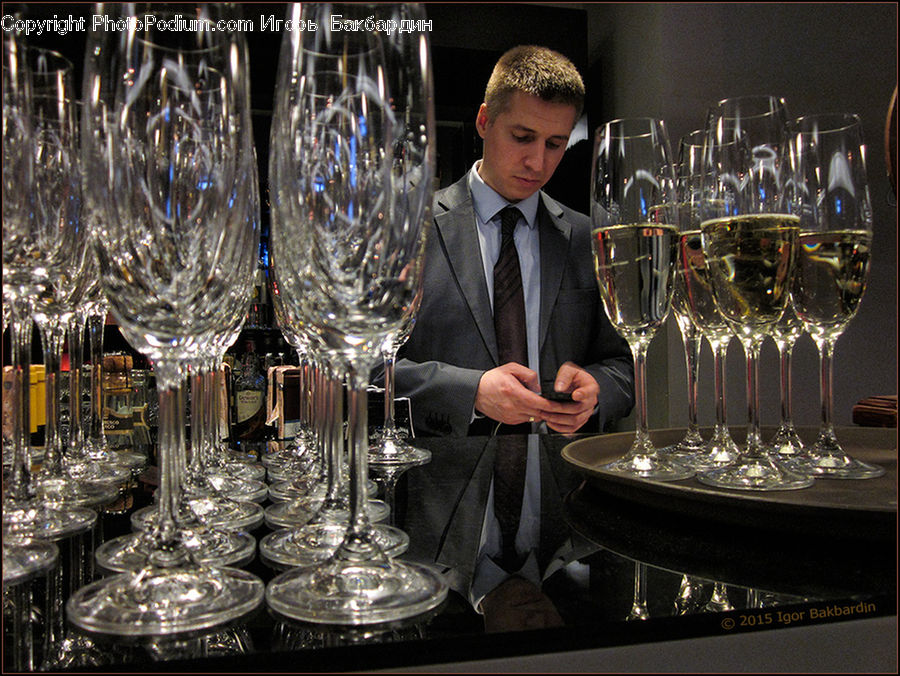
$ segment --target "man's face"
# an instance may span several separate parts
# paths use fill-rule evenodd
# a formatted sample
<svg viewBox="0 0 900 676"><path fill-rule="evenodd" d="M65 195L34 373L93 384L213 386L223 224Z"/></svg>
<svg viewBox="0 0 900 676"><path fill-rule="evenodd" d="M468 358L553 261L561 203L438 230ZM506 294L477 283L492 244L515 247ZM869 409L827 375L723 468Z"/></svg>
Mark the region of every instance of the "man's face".
<svg viewBox="0 0 900 676"><path fill-rule="evenodd" d="M492 120L488 118L486 107L483 103L476 118L476 127L484 142L483 158L478 171L484 182L505 198L513 202L525 199L544 186L551 177L562 158L575 122L575 107L567 104L546 102L538 97L518 91L511 95L508 108Z"/></svg>

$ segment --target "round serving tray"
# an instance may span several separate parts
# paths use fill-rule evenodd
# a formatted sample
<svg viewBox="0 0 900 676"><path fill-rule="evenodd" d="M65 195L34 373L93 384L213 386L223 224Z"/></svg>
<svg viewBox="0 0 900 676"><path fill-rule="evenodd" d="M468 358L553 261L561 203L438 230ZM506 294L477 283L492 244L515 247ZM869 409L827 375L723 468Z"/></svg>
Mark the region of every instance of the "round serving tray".
<svg viewBox="0 0 900 676"><path fill-rule="evenodd" d="M581 439L562 448L562 457L588 478L597 489L620 497L668 511L740 525L807 533L816 532L832 536L840 532L855 538L896 538L897 492L897 429L837 427L836 433L845 450L853 457L882 466L886 471L882 477L864 480L817 479L812 487L800 490L760 492L722 489L703 485L694 478L673 482L662 482L629 477L605 471L602 466L622 456L632 444L633 432L619 433ZM684 435L685 429L652 430L651 437L658 448L677 443ZM798 431L805 444L814 441L818 429L800 427ZM733 428L732 435L739 444L743 437L743 428ZM774 428L762 428L764 440L774 433ZM701 430L707 439L710 430Z"/></svg>
<svg viewBox="0 0 900 676"><path fill-rule="evenodd" d="M896 429L840 428L837 434L852 456L885 466L886 474L881 478L858 481L818 479L813 487L796 491L756 493L711 488L692 479L676 482L662 482L633 479L604 471L600 466L621 456L631 446L632 432L587 438L565 445L561 456L585 478L581 486L566 496L566 516L571 526L584 536L621 555L665 569L732 584L807 596L864 593L887 593L896 577L897 507L897 472ZM673 444L683 437L685 429L656 430L651 434L658 445ZM817 429L799 429L804 441L815 437ZM744 431L735 427L734 438L741 441ZM775 430L763 429L764 438Z"/></svg>

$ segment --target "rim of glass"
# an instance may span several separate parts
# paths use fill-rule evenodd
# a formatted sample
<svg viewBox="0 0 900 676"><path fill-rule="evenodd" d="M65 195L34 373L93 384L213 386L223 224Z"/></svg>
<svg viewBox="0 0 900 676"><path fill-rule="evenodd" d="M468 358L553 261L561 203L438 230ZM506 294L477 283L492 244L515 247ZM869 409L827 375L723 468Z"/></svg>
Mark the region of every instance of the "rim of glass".
<svg viewBox="0 0 900 676"><path fill-rule="evenodd" d="M765 101L768 105L768 109L741 115L741 119L751 119L767 117L776 113L779 108L773 107L772 103L777 103L786 116L787 107L785 98L780 96L761 94L752 94L742 96L728 97L718 100L715 105L710 108L710 114L728 120L739 119L731 115L719 114L715 113L727 104L742 102L761 102Z"/></svg>
<svg viewBox="0 0 900 676"><path fill-rule="evenodd" d="M860 115L853 113L819 113L799 117L794 120L798 133L803 134L812 134L810 133L823 134L841 132L855 127L861 129L862 125ZM813 128L803 128L807 125L813 122L819 123Z"/></svg>
<svg viewBox="0 0 900 676"><path fill-rule="evenodd" d="M653 136L656 131L661 129L665 130L666 126L664 120L660 118L646 117L625 117L611 120L602 124L596 131L596 136L605 135L607 129L621 128L620 132L607 135L612 138L640 138ZM637 125L643 125L643 129L631 129Z"/></svg>

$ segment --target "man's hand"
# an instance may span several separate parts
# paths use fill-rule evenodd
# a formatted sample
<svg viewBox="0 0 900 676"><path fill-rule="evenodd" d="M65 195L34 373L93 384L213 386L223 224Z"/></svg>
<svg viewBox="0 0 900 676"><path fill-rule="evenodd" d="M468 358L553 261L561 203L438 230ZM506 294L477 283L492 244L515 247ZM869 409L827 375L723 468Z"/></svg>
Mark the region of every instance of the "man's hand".
<svg viewBox="0 0 900 676"><path fill-rule="evenodd" d="M584 425L593 413L598 401L599 385L590 373L571 362L565 362L559 369L555 379L554 389L559 392L571 392L573 403L560 403L541 398L545 403L539 414L540 419L544 420L549 428L564 434L573 434Z"/></svg>
<svg viewBox="0 0 900 676"><path fill-rule="evenodd" d="M526 366L511 362L487 371L482 375L476 395L475 404L476 411L494 420L510 425L537 421L546 400L538 394L539 382L537 374Z"/></svg>

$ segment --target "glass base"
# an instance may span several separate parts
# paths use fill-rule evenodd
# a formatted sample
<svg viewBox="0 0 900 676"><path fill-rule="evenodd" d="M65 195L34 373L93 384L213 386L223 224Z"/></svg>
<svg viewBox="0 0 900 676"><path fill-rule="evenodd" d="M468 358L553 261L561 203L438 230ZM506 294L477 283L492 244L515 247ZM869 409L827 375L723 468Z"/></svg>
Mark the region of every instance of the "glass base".
<svg viewBox="0 0 900 676"><path fill-rule="evenodd" d="M3 502L3 526L4 536L11 535L40 538L53 541L83 533L94 527L98 517L95 511L82 507L53 508L43 504L37 499L22 501L8 499Z"/></svg>
<svg viewBox="0 0 900 676"><path fill-rule="evenodd" d="M181 531L181 541L177 549L166 555L175 560L181 558L205 565L242 566L252 561L255 554L256 542L255 537L243 532L230 532L209 529L192 531L188 530ZM146 567L149 563L152 555L157 553L156 541L151 531L124 535L105 542L96 549L95 556L97 565L106 571L116 573L134 572Z"/></svg>
<svg viewBox="0 0 900 676"><path fill-rule="evenodd" d="M357 625L403 619L424 613L438 606L447 598L448 586L442 577L432 569L421 565L388 559L360 562L347 562L335 558L315 568L290 570L279 575L270 582L266 590L266 598L271 609L287 617L307 622L340 625Z"/></svg>
<svg viewBox="0 0 900 676"><path fill-rule="evenodd" d="M80 480L63 476L61 477L36 481L34 490L37 498L49 505L61 509L65 509L72 506L99 509L110 505L117 500L120 494L119 486L115 484Z"/></svg>
<svg viewBox="0 0 900 676"><path fill-rule="evenodd" d="M249 481L260 481L264 482L266 478L266 467L259 463L239 462L234 461L208 467L204 471L207 476L220 476Z"/></svg>
<svg viewBox="0 0 900 676"><path fill-rule="evenodd" d="M48 571L57 563L59 551L56 545L49 541L3 534L2 565L3 587L20 584Z"/></svg>
<svg viewBox="0 0 900 676"><path fill-rule="evenodd" d="M218 494L236 500L243 500L263 503L268 495L268 487L264 482L256 480L247 480L221 475L193 477L184 482L184 490L188 499L201 498Z"/></svg>
<svg viewBox="0 0 900 676"><path fill-rule="evenodd" d="M294 528L304 526L319 514L324 502L324 496L316 496L309 498L302 498L278 503L271 505L265 509L265 519L266 525L273 529L282 528ZM384 521L390 517L390 506L382 500L370 499L367 503L366 511L370 522L375 523ZM350 514L349 504L345 507L329 508L327 520L346 524L349 520Z"/></svg>
<svg viewBox="0 0 900 676"><path fill-rule="evenodd" d="M724 467L737 461L740 456L740 450L725 426L721 425L716 427L710 440L704 447L700 454L695 455L686 463L698 472Z"/></svg>
<svg viewBox="0 0 900 676"><path fill-rule="evenodd" d="M697 429L689 428L682 440L676 444L659 449L658 453L663 456L668 458L672 458L680 462L687 460L700 453L704 452L706 447L706 443Z"/></svg>
<svg viewBox="0 0 900 676"><path fill-rule="evenodd" d="M370 445L368 455L368 465L418 465L428 463L431 459L431 452L425 449L416 448L405 441L397 433L391 434L385 431L382 437Z"/></svg>
<svg viewBox="0 0 900 676"><path fill-rule="evenodd" d="M327 481L321 481L317 477L311 481L301 478L276 483L269 487L269 497L272 502L283 502L304 499L315 499L324 500L327 490ZM371 495L377 492L377 483L369 477L366 484L367 495Z"/></svg>
<svg viewBox="0 0 900 676"><path fill-rule="evenodd" d="M803 451L804 446L802 441L793 425L783 423L775 434L766 445L766 452L780 460L786 460L799 454Z"/></svg>
<svg viewBox="0 0 900 676"><path fill-rule="evenodd" d="M730 489L764 491L793 490L801 489L813 486L814 478L793 473L779 467L773 462L766 458L744 458L731 465L698 473L696 479L706 485L722 488Z"/></svg>
<svg viewBox="0 0 900 676"><path fill-rule="evenodd" d="M281 529L267 535L260 540L259 547L261 560L274 568L297 567L308 567L321 563L329 558L343 542L347 533L348 525L346 521L309 524L301 528L291 529ZM370 527L371 538L376 546L390 558L399 556L407 550L409 543L409 536L403 531L395 527L379 524Z"/></svg>
<svg viewBox="0 0 900 676"><path fill-rule="evenodd" d="M131 480L133 476L132 470L129 466L116 464L112 462L104 463L98 463L89 461L81 462L68 462L64 461L65 475L73 480L85 482L115 484L121 485Z"/></svg>
<svg viewBox="0 0 900 676"><path fill-rule="evenodd" d="M76 591L66 604L67 618L76 626L87 631L124 636L142 636L177 633L202 629L234 620L257 608L264 600L265 586L260 579L247 572L231 568L207 568L196 567L157 568L151 567L135 573L126 573L99 580Z"/></svg>
<svg viewBox="0 0 900 676"><path fill-rule="evenodd" d="M795 472L809 475L817 478L830 479L853 479L860 480L881 477L885 472L884 468L854 459L844 454L836 455L815 455L814 450L810 453L804 453L785 461L785 465Z"/></svg>
<svg viewBox="0 0 900 676"><path fill-rule="evenodd" d="M188 524L195 520L205 527L233 531L251 531L259 527L264 522L264 509L259 503L248 501L239 501L218 497L188 499L187 505L191 513ZM150 505L134 512L131 517L131 526L134 531L146 531L157 522L158 510L157 505Z"/></svg>
<svg viewBox="0 0 900 676"><path fill-rule="evenodd" d="M655 454L641 454L629 455L619 460L604 465L600 468L605 471L630 477L660 481L676 481L690 478L696 474L694 470Z"/></svg>

